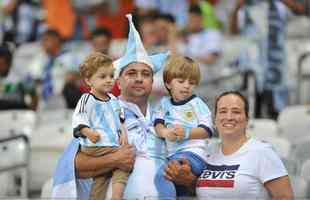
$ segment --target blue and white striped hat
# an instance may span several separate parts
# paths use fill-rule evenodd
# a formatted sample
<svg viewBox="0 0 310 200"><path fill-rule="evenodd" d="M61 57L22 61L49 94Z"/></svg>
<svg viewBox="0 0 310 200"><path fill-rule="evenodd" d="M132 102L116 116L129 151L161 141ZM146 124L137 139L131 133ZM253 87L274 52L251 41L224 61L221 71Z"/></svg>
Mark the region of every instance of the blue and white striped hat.
<svg viewBox="0 0 310 200"><path fill-rule="evenodd" d="M126 17L128 18L129 24L129 32L127 45L125 55L113 62L113 64L116 70L115 73L115 77L119 76L121 71L129 64L134 62L138 62L146 64L151 67L154 73L155 73L160 70L165 61L169 54L169 52L164 53L160 53L149 56L148 55L144 47L139 34L134 25L132 19L132 15L127 13Z"/></svg>

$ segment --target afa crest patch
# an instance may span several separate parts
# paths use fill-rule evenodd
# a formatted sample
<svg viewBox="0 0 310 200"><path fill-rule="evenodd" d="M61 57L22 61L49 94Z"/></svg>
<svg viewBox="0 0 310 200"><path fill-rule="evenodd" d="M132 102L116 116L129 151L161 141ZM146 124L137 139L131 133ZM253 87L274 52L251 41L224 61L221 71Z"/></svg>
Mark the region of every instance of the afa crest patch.
<svg viewBox="0 0 310 200"><path fill-rule="evenodd" d="M191 121L196 117L194 111L190 110L191 111L185 111L184 116L185 120L187 121Z"/></svg>

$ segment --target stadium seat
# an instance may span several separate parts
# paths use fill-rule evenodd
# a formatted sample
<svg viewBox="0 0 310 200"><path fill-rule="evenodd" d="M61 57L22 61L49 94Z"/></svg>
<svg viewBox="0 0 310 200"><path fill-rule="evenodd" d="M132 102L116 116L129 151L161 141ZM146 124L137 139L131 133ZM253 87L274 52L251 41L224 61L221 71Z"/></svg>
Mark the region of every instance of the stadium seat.
<svg viewBox="0 0 310 200"><path fill-rule="evenodd" d="M289 175L294 175L292 176L300 175L300 165L299 161L292 158L281 158L282 161L287 170Z"/></svg>
<svg viewBox="0 0 310 200"><path fill-rule="evenodd" d="M300 104L310 104L310 70L308 66L309 66L310 62L310 43L309 40L307 44L308 46L307 50L300 52L298 59L298 68L296 73L297 75L297 94L296 96L297 100L296 102Z"/></svg>
<svg viewBox="0 0 310 200"><path fill-rule="evenodd" d="M264 140L272 144L275 150L279 155L280 157L285 158L289 158L289 157L291 153L292 146L289 140L285 139L286 138L274 137L265 137Z"/></svg>
<svg viewBox="0 0 310 200"><path fill-rule="evenodd" d="M72 135L71 122L65 121L58 121L57 120L42 124L34 131L31 143L31 148L30 171L31 178L30 185L30 189L36 191L40 190L42 186L47 179L52 176L56 166L58 160L65 148L71 140L73 136Z"/></svg>
<svg viewBox="0 0 310 200"><path fill-rule="evenodd" d="M0 174L4 174L1 178L8 179L5 181L1 181L2 185L10 184L7 188L6 185L3 190L8 190L8 189L12 181L17 189L15 195L20 194L20 196L26 198L28 195L28 186L29 176L28 172L30 152L29 139L24 135L18 135L14 136L0 139L0 156L1 160L0 165ZM15 177L19 177L21 181L20 184L15 185ZM0 193L3 192L1 188Z"/></svg>
<svg viewBox="0 0 310 200"><path fill-rule="evenodd" d="M310 141L304 141L306 142L301 142L297 144L296 145L294 150L293 151L293 156L294 156L297 161L298 159L300 163L303 163L310 158Z"/></svg>
<svg viewBox="0 0 310 200"><path fill-rule="evenodd" d="M0 191L0 198L6 197L7 196L16 195L15 187L14 178L13 174L9 172L1 172L0 175L0 183L4 183L6 184L1 184Z"/></svg>
<svg viewBox="0 0 310 200"><path fill-rule="evenodd" d="M247 134L250 136L255 138L264 140L265 138L274 137L278 137L278 128L277 123L275 120L269 119L250 119L247 129Z"/></svg>
<svg viewBox="0 0 310 200"><path fill-rule="evenodd" d="M11 130L11 132L21 132L29 137L30 137L32 132L36 125L37 119L37 117L36 112L29 110L10 110L6 111L0 111L0 118L1 124L5 125L0 128L0 130ZM6 137L3 132L1 133L0 134L0 138L3 137L1 136Z"/></svg>
<svg viewBox="0 0 310 200"><path fill-rule="evenodd" d="M307 192L308 184L306 180L303 177L299 176L293 176L289 175L292 186L294 194L295 199L306 199L307 197Z"/></svg>
<svg viewBox="0 0 310 200"><path fill-rule="evenodd" d="M52 193L53 179L51 178L49 179L44 183L42 188L41 191L41 199L51 199L52 195Z"/></svg>
<svg viewBox="0 0 310 200"><path fill-rule="evenodd" d="M41 52L43 51L41 46L40 43L41 42L32 42L30 43L25 43L19 46L16 50L14 54L13 61L13 65L12 70L14 73L15 74L20 77L25 77L26 73L27 75L27 70L29 65L32 64L33 61L35 57L36 56Z"/></svg>
<svg viewBox="0 0 310 200"><path fill-rule="evenodd" d="M292 142L294 144L298 143L302 141L309 140L310 126L310 106L302 105L298 105L294 106L290 106L286 107L283 111L281 111L279 115L278 120L279 131L280 135L286 138Z"/></svg>
<svg viewBox="0 0 310 200"><path fill-rule="evenodd" d="M63 122L71 124L73 112L73 110L69 109L61 108L57 108L59 109L45 110L40 110L38 113L38 124L40 125L44 125L51 122L54 123L59 123L57 122L63 123Z"/></svg>
<svg viewBox="0 0 310 200"><path fill-rule="evenodd" d="M302 165L301 170L301 175L306 181L310 182L310 157L309 159L305 161Z"/></svg>
<svg viewBox="0 0 310 200"><path fill-rule="evenodd" d="M61 93L57 93L49 97L48 101L44 101L42 98L40 102L39 100L38 112L43 111L47 110L47 111L51 110L55 110L66 109L66 103L64 98L62 94ZM56 77L55 79L58 85L57 87L61 88L62 89L64 85L64 77Z"/></svg>

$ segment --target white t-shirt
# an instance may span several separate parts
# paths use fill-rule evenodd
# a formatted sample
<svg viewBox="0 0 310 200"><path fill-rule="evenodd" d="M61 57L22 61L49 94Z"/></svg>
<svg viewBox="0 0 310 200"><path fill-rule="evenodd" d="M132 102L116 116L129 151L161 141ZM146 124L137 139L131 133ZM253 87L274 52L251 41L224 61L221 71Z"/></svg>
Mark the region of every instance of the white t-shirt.
<svg viewBox="0 0 310 200"><path fill-rule="evenodd" d="M269 143L265 143L254 139L249 139L238 151L231 155L223 155L219 144L210 145L206 157L208 165L199 178L196 187L197 195L199 199L270 199L268 192L264 186L264 183L273 179L288 175L288 174L282 162Z"/></svg>

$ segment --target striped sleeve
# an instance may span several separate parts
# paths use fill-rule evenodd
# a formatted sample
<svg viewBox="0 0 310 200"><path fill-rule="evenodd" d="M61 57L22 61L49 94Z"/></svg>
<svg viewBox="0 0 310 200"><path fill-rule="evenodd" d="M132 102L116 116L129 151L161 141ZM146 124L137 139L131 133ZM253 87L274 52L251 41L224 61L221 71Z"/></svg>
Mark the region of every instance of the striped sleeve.
<svg viewBox="0 0 310 200"><path fill-rule="evenodd" d="M72 122L73 134L75 135L79 135L78 132L79 132L81 128L88 127L90 127L90 120L93 104L93 97L88 93L84 94L83 94L78 103L76 107L72 118Z"/></svg>
<svg viewBox="0 0 310 200"><path fill-rule="evenodd" d="M158 124L165 124L164 118L167 111L166 108L165 104L166 100L166 99L167 98L163 97L160 102L155 111L154 127L155 126Z"/></svg>

